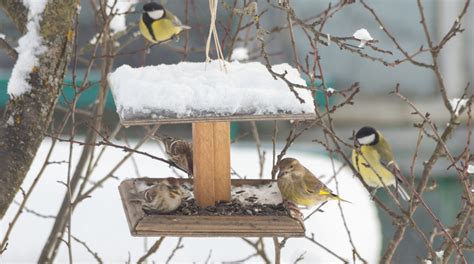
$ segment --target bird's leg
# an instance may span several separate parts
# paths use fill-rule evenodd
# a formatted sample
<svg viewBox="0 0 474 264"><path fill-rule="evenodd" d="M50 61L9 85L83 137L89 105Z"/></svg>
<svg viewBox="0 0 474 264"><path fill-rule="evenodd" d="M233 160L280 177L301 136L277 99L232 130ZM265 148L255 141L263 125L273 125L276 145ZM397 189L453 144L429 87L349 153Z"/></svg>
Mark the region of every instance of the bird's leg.
<svg viewBox="0 0 474 264"><path fill-rule="evenodd" d="M301 223L303 224L303 215L299 209L299 207L291 201L285 200L283 203L284 207L288 210L290 217L297 220Z"/></svg>

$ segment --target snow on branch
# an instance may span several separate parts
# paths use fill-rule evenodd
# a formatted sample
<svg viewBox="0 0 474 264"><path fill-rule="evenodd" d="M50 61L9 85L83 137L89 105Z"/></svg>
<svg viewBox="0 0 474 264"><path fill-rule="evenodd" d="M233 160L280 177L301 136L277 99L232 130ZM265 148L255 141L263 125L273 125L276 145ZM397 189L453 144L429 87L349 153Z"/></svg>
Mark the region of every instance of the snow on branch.
<svg viewBox="0 0 474 264"><path fill-rule="evenodd" d="M38 66L38 56L45 52L46 49L43 45L43 41L40 35L40 23L44 9L47 3L47 0L23 0L23 3L28 10L28 21L26 27L26 32L18 41L19 45L17 49L18 54L18 58L13 68L10 79L8 83L8 94L11 96L19 96L31 90L31 86L28 82L29 75L36 66Z"/></svg>

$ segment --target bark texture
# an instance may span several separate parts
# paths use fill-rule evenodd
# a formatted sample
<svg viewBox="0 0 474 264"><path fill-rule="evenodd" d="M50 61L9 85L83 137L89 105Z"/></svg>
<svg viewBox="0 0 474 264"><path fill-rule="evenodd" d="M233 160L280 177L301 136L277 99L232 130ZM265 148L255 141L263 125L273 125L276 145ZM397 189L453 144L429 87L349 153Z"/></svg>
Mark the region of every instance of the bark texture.
<svg viewBox="0 0 474 264"><path fill-rule="evenodd" d="M63 81L69 60L70 48L73 37L73 24L75 17L77 0L49 0L42 16L40 27L40 33L43 39L43 43L47 48L46 52L39 56L39 66L31 69L28 81L32 87L31 91L20 96L9 99L3 122L0 126L0 220L4 216L15 195L19 189L29 169L35 155L44 137L46 131L50 124L53 112ZM24 31L27 12L26 8L21 5L21 1L0 0L1 7L18 27L20 31Z"/></svg>

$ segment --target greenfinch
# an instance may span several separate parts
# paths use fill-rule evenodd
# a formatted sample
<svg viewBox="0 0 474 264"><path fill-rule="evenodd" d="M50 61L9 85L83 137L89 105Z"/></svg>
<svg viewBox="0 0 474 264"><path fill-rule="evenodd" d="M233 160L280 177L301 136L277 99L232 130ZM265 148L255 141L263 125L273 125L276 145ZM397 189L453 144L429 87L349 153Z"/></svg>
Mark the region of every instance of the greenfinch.
<svg viewBox="0 0 474 264"><path fill-rule="evenodd" d="M406 201L410 200L410 197L404 189L398 183L402 182L401 178L395 172L399 171L398 166L395 162L391 147L382 134L374 128L369 126L365 126L358 130L355 136L356 144L360 146L360 152L355 149L352 152L352 161L353 165L367 185L375 188L371 195L373 196L378 187L389 186L396 184L396 188L400 196Z"/></svg>
<svg viewBox="0 0 474 264"><path fill-rule="evenodd" d="M277 183L282 196L283 200L298 205L304 206L308 208L329 200L338 200L345 201L335 194L323 183L317 178L297 160L293 158L284 158L278 164L279 171Z"/></svg>

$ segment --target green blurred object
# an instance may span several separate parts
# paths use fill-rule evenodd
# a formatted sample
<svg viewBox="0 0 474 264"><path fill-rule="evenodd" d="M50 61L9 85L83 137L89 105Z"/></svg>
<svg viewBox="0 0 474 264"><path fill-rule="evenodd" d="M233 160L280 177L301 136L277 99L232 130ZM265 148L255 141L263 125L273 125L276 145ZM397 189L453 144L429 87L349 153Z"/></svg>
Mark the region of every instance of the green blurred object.
<svg viewBox="0 0 474 264"><path fill-rule="evenodd" d="M77 107L84 109L89 107L93 104L97 97L99 89L99 75L92 73L89 81L94 84L82 93L77 102ZM7 90L8 81L10 77L10 72L0 71L0 108L4 108L9 100L9 96ZM62 92L59 97L59 104L62 106L67 106L66 99L69 103L73 99L74 95L74 89L68 85L63 88ZM107 95L106 105L106 109L112 111L116 110L112 95L109 91ZM65 79L65 84L72 84L72 77L69 73ZM76 80L76 85L79 86L81 85L82 79L78 79L80 80ZM78 76L82 76L80 73Z"/></svg>
<svg viewBox="0 0 474 264"><path fill-rule="evenodd" d="M325 92L318 90L317 90L315 94L315 98L318 105L320 109L325 109L327 103L326 99ZM330 107L335 104L335 99L333 96L329 96L329 107ZM333 87L335 85L330 81L325 83L328 88L330 87ZM316 87L317 87L322 84L321 83L320 81L316 81L314 85ZM309 80L308 82L307 80L307 85L310 86Z"/></svg>

